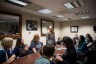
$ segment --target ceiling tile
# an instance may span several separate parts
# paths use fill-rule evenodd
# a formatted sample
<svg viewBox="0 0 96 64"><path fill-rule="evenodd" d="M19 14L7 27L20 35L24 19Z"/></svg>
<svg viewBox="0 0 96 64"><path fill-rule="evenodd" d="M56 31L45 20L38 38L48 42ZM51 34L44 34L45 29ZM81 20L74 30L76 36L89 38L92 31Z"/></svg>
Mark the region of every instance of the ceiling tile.
<svg viewBox="0 0 96 64"><path fill-rule="evenodd" d="M57 13L64 14L66 14L73 13L69 10L62 10Z"/></svg>
<svg viewBox="0 0 96 64"><path fill-rule="evenodd" d="M44 7L34 3L31 3L31 4L25 7L26 8L31 10L36 11L40 10L45 9Z"/></svg>

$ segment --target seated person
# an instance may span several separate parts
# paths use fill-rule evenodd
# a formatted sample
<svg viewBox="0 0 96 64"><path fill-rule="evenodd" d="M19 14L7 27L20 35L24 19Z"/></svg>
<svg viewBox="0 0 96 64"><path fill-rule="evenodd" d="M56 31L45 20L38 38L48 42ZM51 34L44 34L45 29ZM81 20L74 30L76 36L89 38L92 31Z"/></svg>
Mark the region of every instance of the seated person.
<svg viewBox="0 0 96 64"><path fill-rule="evenodd" d="M86 53L87 61L86 60L85 64L96 64L96 39L93 43L95 48Z"/></svg>
<svg viewBox="0 0 96 64"><path fill-rule="evenodd" d="M78 48L79 42L79 38L77 33L76 32L74 39L73 37L73 41L76 51Z"/></svg>
<svg viewBox="0 0 96 64"><path fill-rule="evenodd" d="M53 45L47 44L49 45L45 45L43 48L43 55L35 61L35 64L51 64L50 59L53 55L55 51L55 47ZM49 51L50 51L50 52L49 53Z"/></svg>
<svg viewBox="0 0 96 64"><path fill-rule="evenodd" d="M76 44L78 42L76 41L80 41L79 40L78 34L75 34L75 37L73 39L73 43Z"/></svg>
<svg viewBox="0 0 96 64"><path fill-rule="evenodd" d="M88 52L88 48L86 43L85 40L85 39L83 35L80 35L79 38L79 42L78 49L77 53L78 51L79 55L83 55L87 53Z"/></svg>
<svg viewBox="0 0 96 64"><path fill-rule="evenodd" d="M86 34L86 40L87 46L89 49L90 51L93 47L94 49L93 43L93 39L90 34Z"/></svg>
<svg viewBox="0 0 96 64"><path fill-rule="evenodd" d="M3 40L1 42L1 44L3 48L0 49L0 64L4 64L2 63L6 64L10 64L15 58L15 55L13 54L12 56L12 51L10 49L12 48L13 40L13 39L9 37L7 37L3 38Z"/></svg>
<svg viewBox="0 0 96 64"><path fill-rule="evenodd" d="M34 36L34 37L30 45L30 53L34 53L38 51L41 51L43 44L43 43L39 41L40 39L39 35L37 34L35 35Z"/></svg>
<svg viewBox="0 0 96 64"><path fill-rule="evenodd" d="M62 62L57 64L76 64L77 55L76 51L74 47L73 40L70 38L66 36L62 38L64 39L61 41L63 41L63 45L66 46L67 49L65 53L62 57L58 55L56 56L56 60L60 61Z"/></svg>
<svg viewBox="0 0 96 64"><path fill-rule="evenodd" d="M60 37L59 36L57 43L56 41L56 45L61 45L62 41Z"/></svg>
<svg viewBox="0 0 96 64"><path fill-rule="evenodd" d="M18 57L22 57L28 54L29 50L28 49L29 49L27 45L24 44L24 40L21 38L17 38L16 46L15 46L14 50L14 54ZM26 48L27 47L27 50Z"/></svg>

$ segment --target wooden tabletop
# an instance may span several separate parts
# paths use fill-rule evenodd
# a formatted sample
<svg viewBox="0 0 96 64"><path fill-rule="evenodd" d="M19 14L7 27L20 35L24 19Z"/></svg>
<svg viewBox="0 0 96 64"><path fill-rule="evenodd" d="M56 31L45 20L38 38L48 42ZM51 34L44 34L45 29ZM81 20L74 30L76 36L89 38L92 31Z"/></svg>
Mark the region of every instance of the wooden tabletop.
<svg viewBox="0 0 96 64"><path fill-rule="evenodd" d="M10 64L35 64L33 63L37 60L36 59L40 57L40 55L38 51L37 53L35 53L25 56L21 58L17 59ZM64 54L64 50L55 50L55 54Z"/></svg>

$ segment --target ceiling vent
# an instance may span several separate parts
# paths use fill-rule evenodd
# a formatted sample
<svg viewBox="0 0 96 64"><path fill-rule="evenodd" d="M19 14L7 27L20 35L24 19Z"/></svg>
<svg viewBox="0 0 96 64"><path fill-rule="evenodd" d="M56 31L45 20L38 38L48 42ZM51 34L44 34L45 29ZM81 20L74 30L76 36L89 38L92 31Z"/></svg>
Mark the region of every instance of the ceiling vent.
<svg viewBox="0 0 96 64"><path fill-rule="evenodd" d="M75 8L81 7L85 6L85 4L84 0L78 0L71 2L63 4L66 6L66 7L70 9Z"/></svg>
<svg viewBox="0 0 96 64"><path fill-rule="evenodd" d="M83 15L88 14L88 11L83 11L79 12L76 12L75 15Z"/></svg>

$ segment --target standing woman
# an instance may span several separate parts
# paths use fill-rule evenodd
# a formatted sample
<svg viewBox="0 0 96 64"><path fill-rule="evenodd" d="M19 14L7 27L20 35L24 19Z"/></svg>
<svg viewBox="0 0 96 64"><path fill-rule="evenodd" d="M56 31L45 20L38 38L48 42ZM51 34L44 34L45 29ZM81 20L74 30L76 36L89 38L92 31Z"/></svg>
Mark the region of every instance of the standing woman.
<svg viewBox="0 0 96 64"><path fill-rule="evenodd" d="M53 26L51 24L48 28L48 33L46 35L46 43L49 44L55 45L55 34L53 28Z"/></svg>

